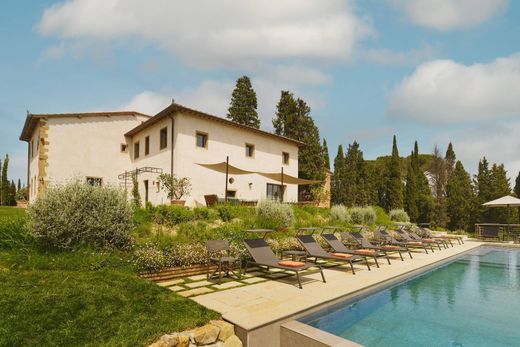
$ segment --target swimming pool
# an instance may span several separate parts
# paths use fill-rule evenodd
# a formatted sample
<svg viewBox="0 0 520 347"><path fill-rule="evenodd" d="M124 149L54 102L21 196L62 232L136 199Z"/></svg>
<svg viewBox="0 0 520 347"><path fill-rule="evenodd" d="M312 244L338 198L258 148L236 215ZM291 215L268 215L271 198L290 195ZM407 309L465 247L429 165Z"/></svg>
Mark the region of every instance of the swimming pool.
<svg viewBox="0 0 520 347"><path fill-rule="evenodd" d="M343 302L300 319L301 322L366 346L520 346L520 250L482 247L448 264L383 290L354 302Z"/></svg>

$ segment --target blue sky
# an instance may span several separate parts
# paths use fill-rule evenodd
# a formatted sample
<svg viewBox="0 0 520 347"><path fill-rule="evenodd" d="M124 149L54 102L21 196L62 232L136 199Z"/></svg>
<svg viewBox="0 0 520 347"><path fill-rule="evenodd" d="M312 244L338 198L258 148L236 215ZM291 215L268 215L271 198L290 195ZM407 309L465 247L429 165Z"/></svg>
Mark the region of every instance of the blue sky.
<svg viewBox="0 0 520 347"><path fill-rule="evenodd" d="M9 153L12 159L11 178L25 177L26 146L18 139L27 110L36 113L71 112L130 109L152 114L167 106L170 100L225 117L234 81L244 73L250 76L258 95L262 127L269 131L280 89L289 89L309 103L322 135L328 142L332 160L340 143L346 145L357 139L367 159L390 153L392 134L397 134L400 154L408 154L417 139L422 153L430 153L436 144L444 151L449 141L453 142L456 153L468 170L474 171L479 159L485 155L493 162L504 163L513 177L520 169L520 2L504 0L373 0L357 1L335 0L197 1L156 0L152 1L112 0L28 1L5 0L0 15L0 126L0 154Z"/></svg>

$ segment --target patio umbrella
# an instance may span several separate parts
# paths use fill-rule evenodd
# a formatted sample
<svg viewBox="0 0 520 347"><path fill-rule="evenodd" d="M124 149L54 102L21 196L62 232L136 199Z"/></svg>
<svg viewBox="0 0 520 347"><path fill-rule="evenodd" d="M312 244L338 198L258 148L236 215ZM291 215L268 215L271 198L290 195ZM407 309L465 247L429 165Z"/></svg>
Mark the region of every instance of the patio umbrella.
<svg viewBox="0 0 520 347"><path fill-rule="evenodd" d="M508 209L508 215L509 213L509 208L512 207L520 207L520 199L510 196L504 196L504 197L484 203L483 206L490 207L507 207Z"/></svg>

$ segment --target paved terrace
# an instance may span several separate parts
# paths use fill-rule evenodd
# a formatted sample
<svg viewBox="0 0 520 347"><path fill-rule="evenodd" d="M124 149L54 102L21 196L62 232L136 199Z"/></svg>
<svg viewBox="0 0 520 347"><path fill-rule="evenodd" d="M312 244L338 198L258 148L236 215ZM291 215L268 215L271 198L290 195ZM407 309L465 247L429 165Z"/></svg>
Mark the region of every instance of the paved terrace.
<svg viewBox="0 0 520 347"><path fill-rule="evenodd" d="M303 289L298 289L295 276L288 276L235 288L201 295L191 298L195 301L222 314L223 318L240 327L246 331L250 331L277 321L285 320L329 302L354 294L359 291L417 270L421 268L447 259L476 248L483 243L468 240L462 245L454 243L454 247L440 250L436 249L434 253L425 254L423 250L412 252L413 260L408 255L403 254L405 261L401 261L398 257L392 256L390 266L384 258L380 258L380 268L376 268L374 263L370 272L362 263L356 264L356 276L347 270L348 266L343 265L324 269L327 284L322 282L319 272L302 273L302 279Z"/></svg>

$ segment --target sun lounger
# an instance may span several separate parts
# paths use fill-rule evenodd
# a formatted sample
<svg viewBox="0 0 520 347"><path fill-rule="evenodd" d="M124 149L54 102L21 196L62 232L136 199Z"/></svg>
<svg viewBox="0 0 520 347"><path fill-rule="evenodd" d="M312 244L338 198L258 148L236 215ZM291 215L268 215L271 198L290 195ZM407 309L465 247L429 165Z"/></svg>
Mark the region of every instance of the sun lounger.
<svg viewBox="0 0 520 347"><path fill-rule="evenodd" d="M298 241L300 242L308 254L309 257L314 257L316 263L318 259L331 260L349 263L353 274L355 274L354 266L353 265L353 261L363 259L362 257L355 255L351 254L339 253L330 253L325 251L316 241L311 235L301 235L297 237ZM368 269L371 270L368 262L365 257L365 261Z"/></svg>
<svg viewBox="0 0 520 347"><path fill-rule="evenodd" d="M423 237L436 238L442 238L448 240L448 241L452 247L453 245L450 240L455 240L457 241L459 245L464 244L463 238L462 237L457 235L443 234L439 235L435 233L430 229L424 226L417 226L418 230L420 230Z"/></svg>
<svg viewBox="0 0 520 347"><path fill-rule="evenodd" d="M319 269L323 282L326 282L321 266L314 264L292 261L282 261L275 255L264 239L259 238L255 239L248 239L243 241L247 249L254 261L247 261L244 270L246 274L248 265L252 264L266 267L268 271L270 268L274 268L295 272L298 282L299 288L302 289L302 287L299 272L315 267Z"/></svg>
<svg viewBox="0 0 520 347"><path fill-rule="evenodd" d="M404 227L400 230L403 232L407 235L413 240L422 242L426 244L436 245L439 249L440 250L442 250L441 246L445 248L446 250L447 246L444 241L440 240L436 240L432 238L422 238L407 227Z"/></svg>
<svg viewBox="0 0 520 347"><path fill-rule="evenodd" d="M334 252L358 255L367 258L373 258L377 267L379 268L377 257L385 257L390 265L390 260L386 254L377 250L371 249L354 249L356 250L349 249L333 234L328 234L321 234L321 236L324 240L334 251Z"/></svg>
<svg viewBox="0 0 520 347"><path fill-rule="evenodd" d="M432 243L414 240L405 232L401 229L397 229L393 231L399 236L397 237L401 238L397 241L403 242L408 246L412 248L423 248L428 255L428 248L430 248L432 252L434 252L433 245Z"/></svg>
<svg viewBox="0 0 520 347"><path fill-rule="evenodd" d="M409 251L410 257L411 255L410 249L420 248L425 250L427 254L428 253L427 249L421 244L417 242L407 242L399 241L396 239L385 230L381 228L379 228L374 231L374 236L381 239L385 240L386 244L404 247Z"/></svg>
<svg viewBox="0 0 520 347"><path fill-rule="evenodd" d="M372 243L361 234L361 232L342 232L341 237L345 239L350 239L358 243L359 246L365 249L370 249L377 250L383 252L387 255L393 252L398 252L399 255L402 261L404 261L402 254L402 252L408 252L411 259L412 257L411 252L407 248L396 245L385 245L377 246Z"/></svg>

